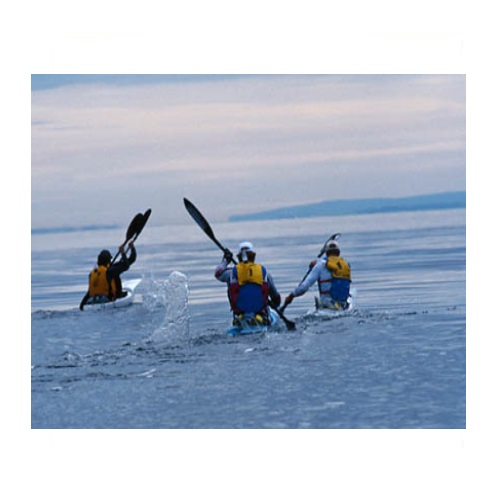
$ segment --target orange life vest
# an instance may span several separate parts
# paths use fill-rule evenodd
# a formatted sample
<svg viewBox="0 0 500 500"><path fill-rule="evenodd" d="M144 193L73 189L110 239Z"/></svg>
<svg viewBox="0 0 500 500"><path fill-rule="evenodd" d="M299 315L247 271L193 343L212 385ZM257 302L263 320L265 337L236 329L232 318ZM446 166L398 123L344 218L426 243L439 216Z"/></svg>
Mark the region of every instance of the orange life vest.
<svg viewBox="0 0 500 500"><path fill-rule="evenodd" d="M109 284L106 276L107 266L100 266L93 269L89 276L89 296L91 297L99 295L110 296L114 298L116 297L116 285L114 279Z"/></svg>

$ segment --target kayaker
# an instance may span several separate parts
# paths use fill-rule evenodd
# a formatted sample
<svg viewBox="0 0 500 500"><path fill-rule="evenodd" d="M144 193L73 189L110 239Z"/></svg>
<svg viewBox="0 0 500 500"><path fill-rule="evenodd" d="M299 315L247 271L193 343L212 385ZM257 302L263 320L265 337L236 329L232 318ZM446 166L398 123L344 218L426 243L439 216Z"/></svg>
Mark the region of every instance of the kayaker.
<svg viewBox="0 0 500 500"><path fill-rule="evenodd" d="M248 321L248 316L252 316L257 324L269 324L269 316L268 303L275 309L280 305L281 297L276 288L272 277L263 265L255 262L256 254L253 244L247 241L239 244L237 253L238 263L233 267L227 267L233 259L233 253L226 248L222 262L215 268L215 275L216 279L228 285L228 295L235 323L244 316Z"/></svg>
<svg viewBox="0 0 500 500"><path fill-rule="evenodd" d="M317 306L325 308L342 310L347 308L349 304L347 301L350 295L351 272L350 265L344 258L340 257L340 249L336 240L329 240L325 246L325 252L326 256L319 260L312 261L310 265L310 272L306 277L285 300L284 305L286 307L292 302L294 298L303 295L317 281L320 297Z"/></svg>
<svg viewBox="0 0 500 500"><path fill-rule="evenodd" d="M113 301L126 295L122 288L122 284L120 275L129 269L131 265L135 262L137 255L135 247L132 241L130 241L128 247L131 251L130 257L126 256L125 245L121 245L119 250L121 257L118 262L111 264L112 256L109 250L102 250L99 254L97 260L97 266L89 273L89 288L81 302L79 307L82 311L84 306L90 299L96 302L104 302Z"/></svg>

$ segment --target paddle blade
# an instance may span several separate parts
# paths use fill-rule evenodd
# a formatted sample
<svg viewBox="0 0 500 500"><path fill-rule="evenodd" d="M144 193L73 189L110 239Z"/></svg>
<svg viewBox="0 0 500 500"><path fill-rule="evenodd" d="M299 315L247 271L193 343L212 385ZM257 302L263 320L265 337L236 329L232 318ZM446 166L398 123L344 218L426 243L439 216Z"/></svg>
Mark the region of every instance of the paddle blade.
<svg viewBox="0 0 500 500"><path fill-rule="evenodd" d="M288 330L294 330L296 329L296 325L294 321L290 320L284 316L283 309L284 311L284 307L283 307L279 309L275 309L285 324Z"/></svg>
<svg viewBox="0 0 500 500"><path fill-rule="evenodd" d="M292 331L296 329L296 325L294 321L289 320L282 315L283 316L281 316L284 321L286 326L288 330Z"/></svg>
<svg viewBox="0 0 500 500"><path fill-rule="evenodd" d="M144 224L143 222L143 227L145 226L152 212L152 211L150 208L146 210L143 216Z"/></svg>
<svg viewBox="0 0 500 500"><path fill-rule="evenodd" d="M142 230L144 224L143 221L144 216L140 213L138 213L133 219L130 224L127 230L126 234L126 238L125 242L126 242L132 239L136 234Z"/></svg>
<svg viewBox="0 0 500 500"><path fill-rule="evenodd" d="M194 220L200 227L211 239L215 241L215 236L208 222L201 213L188 199L184 198L184 204L186 209L191 216Z"/></svg>
<svg viewBox="0 0 500 500"><path fill-rule="evenodd" d="M152 211L153 210L149 209L142 215L142 219L141 219L139 224L138 225L135 233L134 240L137 239L137 238L144 228L151 214Z"/></svg>

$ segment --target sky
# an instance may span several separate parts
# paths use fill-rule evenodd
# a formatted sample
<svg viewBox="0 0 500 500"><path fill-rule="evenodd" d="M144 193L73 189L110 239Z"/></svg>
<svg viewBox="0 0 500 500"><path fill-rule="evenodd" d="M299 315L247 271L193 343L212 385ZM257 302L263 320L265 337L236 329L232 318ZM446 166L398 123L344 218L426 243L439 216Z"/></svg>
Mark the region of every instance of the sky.
<svg viewBox="0 0 500 500"><path fill-rule="evenodd" d="M124 216L153 207L157 224L180 222L185 217L182 197L187 197L214 221L226 220L230 215L333 199L396 197L466 189L465 138L466 113L465 74L365 75L294 74L290 75L193 75L31 74L31 184L32 228L103 223L123 223Z"/></svg>

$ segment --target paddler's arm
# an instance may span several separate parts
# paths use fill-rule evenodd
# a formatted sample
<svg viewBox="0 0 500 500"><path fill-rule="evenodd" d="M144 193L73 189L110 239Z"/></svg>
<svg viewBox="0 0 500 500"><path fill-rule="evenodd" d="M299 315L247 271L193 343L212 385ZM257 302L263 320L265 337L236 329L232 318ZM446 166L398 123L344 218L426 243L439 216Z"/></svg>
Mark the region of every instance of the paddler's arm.
<svg viewBox="0 0 500 500"><path fill-rule="evenodd" d="M106 272L106 276L108 284L109 293L108 298L111 301L115 300L116 296L112 292L113 289L112 284L114 280L116 287L116 292L119 296L122 290L121 279L120 275L129 269L131 262L127 257L124 245L121 245L119 249L121 255L121 259L117 262L109 267ZM130 257L135 257L134 252Z"/></svg>
<svg viewBox="0 0 500 500"><path fill-rule="evenodd" d="M224 254L223 259L220 264L216 268L214 274L215 278L220 281L225 283L229 283L231 276L231 272L232 268L227 268L232 259L233 255L227 248Z"/></svg>
<svg viewBox="0 0 500 500"><path fill-rule="evenodd" d="M127 257L128 261L129 267L136 261L137 255L137 254L133 241L130 241L129 244L128 248L132 251L131 252L129 257Z"/></svg>
<svg viewBox="0 0 500 500"><path fill-rule="evenodd" d="M281 302L281 297L274 283L272 276L268 273L267 277L269 286L269 294L270 302L273 308L278 308Z"/></svg>
<svg viewBox="0 0 500 500"><path fill-rule="evenodd" d="M107 271L107 275L110 280L120 274L128 270L133 263L135 262L137 255L135 247L131 241L128 246L131 250L131 254L130 257L127 257L124 245L120 246L119 250L121 255L121 259L117 262L113 264L109 267Z"/></svg>
<svg viewBox="0 0 500 500"><path fill-rule="evenodd" d="M285 300L284 305L287 306L292 302L295 297L298 297L306 293L309 288L318 280L321 269L323 265L323 261L318 261L313 268L306 278L295 288L293 292L288 295Z"/></svg>

